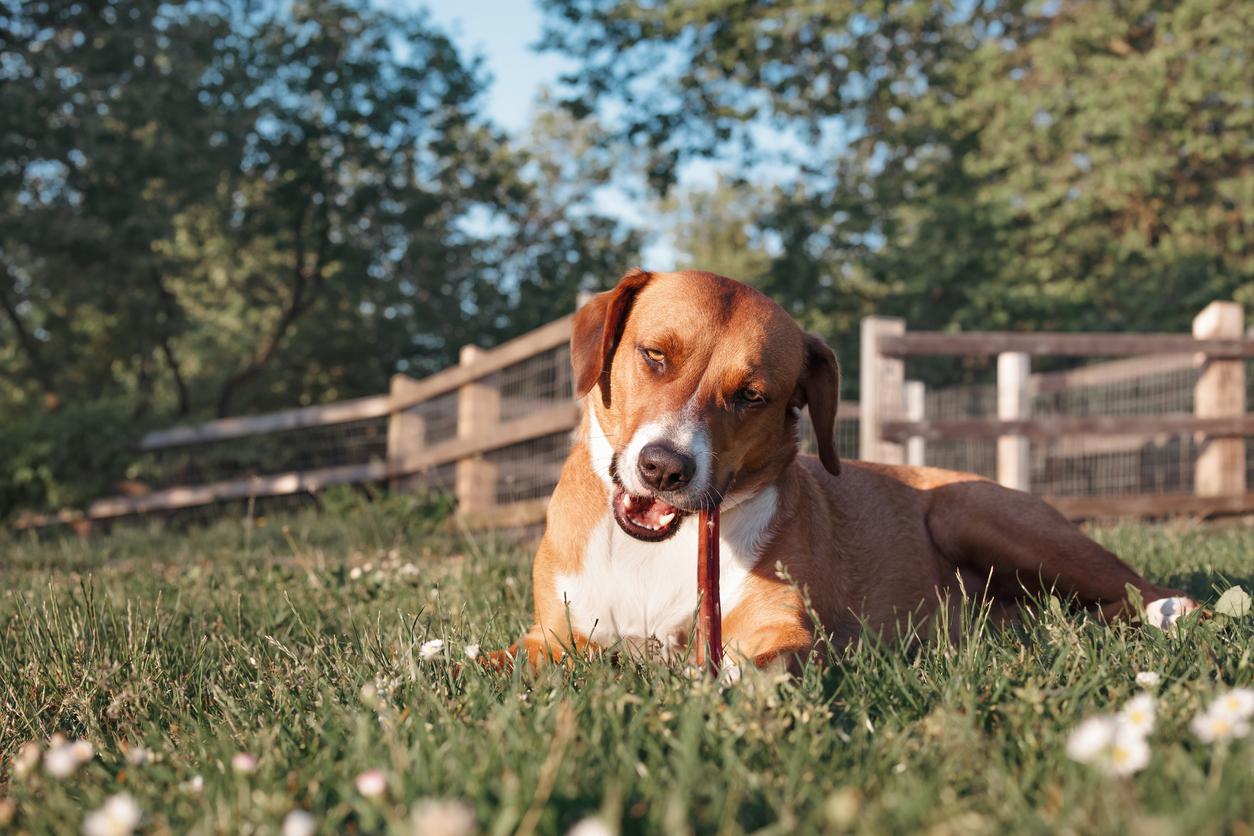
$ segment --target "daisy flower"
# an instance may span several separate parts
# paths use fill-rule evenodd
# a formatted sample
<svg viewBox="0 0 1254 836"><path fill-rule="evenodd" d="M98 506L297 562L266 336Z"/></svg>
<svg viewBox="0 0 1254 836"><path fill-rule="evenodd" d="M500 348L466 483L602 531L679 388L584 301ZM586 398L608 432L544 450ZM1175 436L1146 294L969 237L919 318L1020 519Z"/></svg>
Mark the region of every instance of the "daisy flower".
<svg viewBox="0 0 1254 836"><path fill-rule="evenodd" d="M355 787L362 796L369 798L374 798L382 796L388 787L386 777L380 769L370 769L358 775L355 780Z"/></svg>
<svg viewBox="0 0 1254 836"><path fill-rule="evenodd" d="M1141 671L1136 674L1135 681L1138 686L1148 689L1153 688L1159 685L1161 680L1160 674L1154 671Z"/></svg>
<svg viewBox="0 0 1254 836"><path fill-rule="evenodd" d="M1152 695L1145 693L1137 696L1128 701L1118 715L1118 721L1127 729L1142 736L1148 735L1153 729L1155 721L1155 701Z"/></svg>
<svg viewBox="0 0 1254 836"><path fill-rule="evenodd" d="M443 653L445 642L440 639L433 639L423 643L420 647L419 652L420 658L424 661L430 661L435 659Z"/></svg>
<svg viewBox="0 0 1254 836"><path fill-rule="evenodd" d="M231 759L231 768L236 772L242 774L251 774L256 771L258 764L258 759L255 755L245 752L237 752Z"/></svg>
<svg viewBox="0 0 1254 836"><path fill-rule="evenodd" d="M1244 737L1249 734L1251 717L1254 717L1254 690L1246 688L1236 688L1220 695L1214 699L1205 711L1195 717L1191 723L1192 730L1205 743L1225 742Z"/></svg>
<svg viewBox="0 0 1254 836"><path fill-rule="evenodd" d="M1246 688L1237 688L1231 690L1215 699L1210 708L1211 712L1219 712L1234 719L1247 720L1254 716L1254 690Z"/></svg>
<svg viewBox="0 0 1254 836"><path fill-rule="evenodd" d="M605 822L602 818L593 816L585 818L578 822L568 831L567 836L613 836L614 832Z"/></svg>
<svg viewBox="0 0 1254 836"><path fill-rule="evenodd" d="M281 827L281 836L312 836L316 833L317 825L315 817L307 811L300 809L291 810L285 817Z"/></svg>
<svg viewBox="0 0 1254 836"><path fill-rule="evenodd" d="M1190 727L1200 740L1206 743L1225 742L1245 737L1250 732L1250 725L1248 720L1230 716L1222 711L1218 712L1211 710L1198 715L1190 722Z"/></svg>
<svg viewBox="0 0 1254 836"><path fill-rule="evenodd" d="M480 644L467 644L464 649L465 656L470 660L476 660L480 653Z"/></svg>
<svg viewBox="0 0 1254 836"><path fill-rule="evenodd" d="M1073 731L1068 740L1066 750L1068 757L1079 762L1095 766L1113 776L1129 776L1143 769L1149 762L1150 750L1144 735L1115 716L1104 715L1085 720Z"/></svg>
<svg viewBox="0 0 1254 836"><path fill-rule="evenodd" d="M46 773L56 778L68 778L76 772L81 763L71 744L61 743L50 748L44 757L44 769Z"/></svg>
<svg viewBox="0 0 1254 836"><path fill-rule="evenodd" d="M21 746L12 761L11 771L14 776L19 779L23 778L32 771L38 765L41 755L41 750L38 744L33 741L28 741Z"/></svg>
<svg viewBox="0 0 1254 836"><path fill-rule="evenodd" d="M142 816L142 812L132 796L126 793L121 793L108 798L103 806L86 817L82 825L83 836L129 836L137 827Z"/></svg>
<svg viewBox="0 0 1254 836"><path fill-rule="evenodd" d="M457 800L427 799L416 803L411 814L412 833L433 836L473 836L478 830L476 818L472 809L465 803Z"/></svg>

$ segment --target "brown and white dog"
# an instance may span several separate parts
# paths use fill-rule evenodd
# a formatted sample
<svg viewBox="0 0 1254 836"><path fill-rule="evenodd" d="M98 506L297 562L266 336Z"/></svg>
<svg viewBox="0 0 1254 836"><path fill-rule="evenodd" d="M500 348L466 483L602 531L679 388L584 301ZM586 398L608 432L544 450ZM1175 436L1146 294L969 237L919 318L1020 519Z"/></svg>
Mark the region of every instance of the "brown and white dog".
<svg viewBox="0 0 1254 836"><path fill-rule="evenodd" d="M986 602L1000 618L1013 618L1023 597L1050 590L1079 600L1107 619L1126 610L1128 585L1148 602L1183 594L1149 583L1039 499L969 474L924 467L894 466L839 460L833 439L840 379L837 359L822 339L803 333L782 308L757 291L730 279L704 272L651 273L633 269L613 290L594 297L574 318L571 352L577 392L586 397L583 422L548 509L547 528L533 564L535 624L501 663L524 651L533 664L572 652L653 645L670 654L686 652L699 599L696 590L697 527L694 512L721 503L722 634L729 658L761 664L804 656L816 642L815 616L837 644L848 643L867 628L889 638L917 628L967 595ZM798 455L798 417L808 407L818 438L819 458Z"/></svg>

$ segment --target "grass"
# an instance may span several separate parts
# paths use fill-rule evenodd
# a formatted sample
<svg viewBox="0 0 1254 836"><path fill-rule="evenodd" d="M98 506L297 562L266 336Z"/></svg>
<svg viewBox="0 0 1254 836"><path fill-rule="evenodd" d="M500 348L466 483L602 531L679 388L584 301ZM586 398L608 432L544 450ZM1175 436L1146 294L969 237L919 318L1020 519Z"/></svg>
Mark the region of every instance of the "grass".
<svg viewBox="0 0 1254 836"><path fill-rule="evenodd" d="M443 535L394 501L327 515L299 515L253 528L225 522L189 533L143 526L88 541L0 540L0 811L0 832L71 833L110 795L126 790L139 802L144 832L271 833L296 806L313 810L323 832L412 832L411 809L422 799L456 799L468 804L484 833L561 833L591 814L626 832L1107 833L1247 833L1254 818L1254 739L1214 748L1194 738L1187 723L1224 687L1254 684L1254 618L1184 624L1176 633L1095 625L1046 606L1017 633L975 629L969 640L907 648L866 644L796 678L751 676L728 690L661 665L591 662L535 675L495 675L420 660L420 645L439 636L455 658L466 643L503 647L525 628L530 608L528 554L505 544ZM1094 533L1148 575L1211 600L1234 581L1250 587L1254 531L1180 525L1106 528ZM1150 764L1131 779L1107 777L1065 756L1067 734L1084 717L1113 710L1137 692L1133 676L1144 669L1163 674ZM16 778L10 764L21 744L59 732L92 742L97 755L69 779L38 770ZM382 798L365 798L353 787L356 775L373 767L385 771L389 788ZM229 764L238 751L259 756L255 774L237 774ZM143 745L155 756L142 766L128 763L124 750ZM204 779L200 793L186 788L195 775Z"/></svg>

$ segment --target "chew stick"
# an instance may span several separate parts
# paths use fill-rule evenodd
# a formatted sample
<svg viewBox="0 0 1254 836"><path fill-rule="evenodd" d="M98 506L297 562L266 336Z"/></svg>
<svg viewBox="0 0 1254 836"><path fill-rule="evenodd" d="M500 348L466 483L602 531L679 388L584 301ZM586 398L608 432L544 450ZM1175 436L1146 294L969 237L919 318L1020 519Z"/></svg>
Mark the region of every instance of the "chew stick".
<svg viewBox="0 0 1254 836"><path fill-rule="evenodd" d="M712 674L717 677L721 669L723 651L721 637L721 610L719 594L719 507L699 512L698 559L698 570L697 583L700 602L698 639Z"/></svg>

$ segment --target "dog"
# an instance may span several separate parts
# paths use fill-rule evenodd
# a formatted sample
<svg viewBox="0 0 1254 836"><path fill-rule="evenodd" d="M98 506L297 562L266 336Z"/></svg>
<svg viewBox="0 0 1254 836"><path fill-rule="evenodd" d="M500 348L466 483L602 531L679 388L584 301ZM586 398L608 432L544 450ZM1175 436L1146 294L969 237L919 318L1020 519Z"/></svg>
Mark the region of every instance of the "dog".
<svg viewBox="0 0 1254 836"><path fill-rule="evenodd" d="M1145 602L1183 598L1183 592L1151 584L1040 499L971 474L932 468L840 460L834 439L840 382L838 359L820 337L803 332L779 305L747 285L707 272L653 273L634 268L610 291L598 294L574 316L570 347L576 393L584 400L584 416L548 508L546 529L533 562L535 623L514 647L486 658L487 665L507 665L521 656L533 665L599 650L648 649L702 660L694 640L698 511L719 506L722 628L726 659L763 667L782 659L794 666L811 653L820 634L840 647L869 631L888 639L927 630L942 612L974 597L1001 622L1013 620L1029 597L1052 592L1075 599L1106 620L1134 615L1129 588ZM818 457L799 455L799 413L807 408L818 439Z"/></svg>

